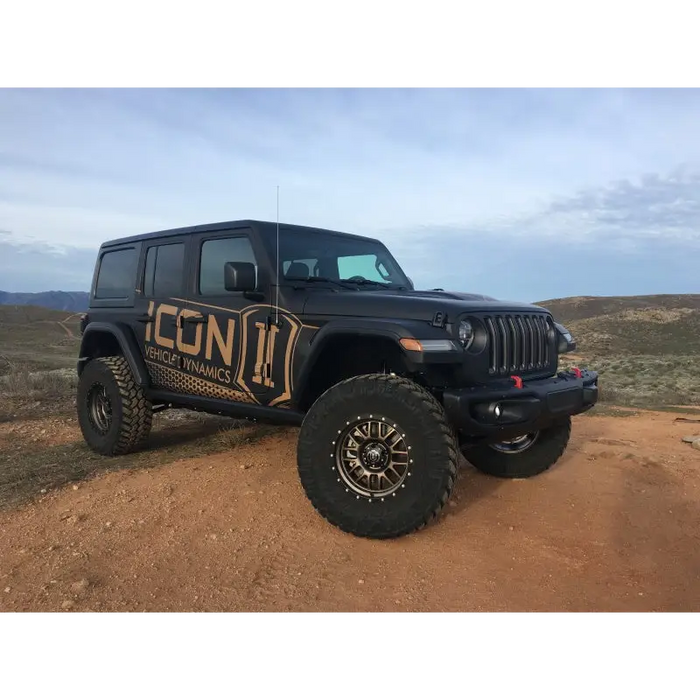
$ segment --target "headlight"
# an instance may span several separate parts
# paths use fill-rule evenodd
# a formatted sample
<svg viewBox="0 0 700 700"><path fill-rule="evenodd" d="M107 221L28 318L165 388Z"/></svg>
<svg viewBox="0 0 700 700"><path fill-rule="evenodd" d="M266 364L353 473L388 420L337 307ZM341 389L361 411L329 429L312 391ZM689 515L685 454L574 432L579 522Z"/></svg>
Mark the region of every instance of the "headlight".
<svg viewBox="0 0 700 700"><path fill-rule="evenodd" d="M558 354L563 354L569 352L571 352L576 349L576 344L571 333L562 324L554 323L558 333Z"/></svg>
<svg viewBox="0 0 700 700"><path fill-rule="evenodd" d="M468 349L473 342L474 338L474 329L471 323L467 320L461 321L459 326L458 333L459 340L462 345L464 349Z"/></svg>

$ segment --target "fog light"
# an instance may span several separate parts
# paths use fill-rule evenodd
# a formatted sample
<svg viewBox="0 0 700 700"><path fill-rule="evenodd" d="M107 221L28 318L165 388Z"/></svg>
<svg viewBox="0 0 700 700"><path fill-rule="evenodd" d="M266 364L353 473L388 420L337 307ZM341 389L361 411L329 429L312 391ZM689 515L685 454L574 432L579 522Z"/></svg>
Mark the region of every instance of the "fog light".
<svg viewBox="0 0 700 700"><path fill-rule="evenodd" d="M503 408L499 402L493 402L489 403L482 403L474 405L471 409L472 415L479 421L488 424L494 424L499 421L503 414Z"/></svg>

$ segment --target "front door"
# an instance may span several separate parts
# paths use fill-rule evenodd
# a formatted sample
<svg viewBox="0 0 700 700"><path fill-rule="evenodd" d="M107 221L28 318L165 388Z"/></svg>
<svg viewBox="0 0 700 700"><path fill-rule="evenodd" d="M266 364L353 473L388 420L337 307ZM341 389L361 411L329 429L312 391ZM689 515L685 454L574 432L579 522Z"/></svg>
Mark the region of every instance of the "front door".
<svg viewBox="0 0 700 700"><path fill-rule="evenodd" d="M255 251L248 229L201 234L194 241L190 277L192 284L188 291L186 310L182 312L182 330L183 370L188 376L189 393L210 398L260 403L260 397L271 388L265 380L263 362L259 363L255 335L263 327L263 346L270 312L269 302L252 301L241 292L226 291L224 284L224 266L226 262L250 262L256 266L256 275L260 268L258 256L262 253Z"/></svg>

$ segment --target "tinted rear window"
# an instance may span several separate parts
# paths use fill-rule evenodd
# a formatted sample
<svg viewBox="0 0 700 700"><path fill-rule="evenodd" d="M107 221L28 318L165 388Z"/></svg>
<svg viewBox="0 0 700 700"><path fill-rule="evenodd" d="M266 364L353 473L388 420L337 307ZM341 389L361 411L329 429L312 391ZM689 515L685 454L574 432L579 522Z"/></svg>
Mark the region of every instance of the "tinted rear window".
<svg viewBox="0 0 700 700"><path fill-rule="evenodd" d="M148 249L145 268L144 293L146 297L162 297L175 296L182 293L182 289L185 249L185 243L177 243L153 246Z"/></svg>
<svg viewBox="0 0 700 700"><path fill-rule="evenodd" d="M135 281L138 255L135 248L128 248L105 253L102 257L95 289L95 298L128 298L133 294Z"/></svg>

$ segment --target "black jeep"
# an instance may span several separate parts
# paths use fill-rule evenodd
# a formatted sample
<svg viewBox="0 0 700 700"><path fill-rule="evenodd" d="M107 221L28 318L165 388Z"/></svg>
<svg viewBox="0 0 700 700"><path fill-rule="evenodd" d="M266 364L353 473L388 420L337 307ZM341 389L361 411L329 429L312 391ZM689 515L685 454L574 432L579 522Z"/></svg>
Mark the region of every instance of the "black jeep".
<svg viewBox="0 0 700 700"><path fill-rule="evenodd" d="M95 269L88 314L83 318L77 409L83 436L93 450L108 456L138 449L148 439L153 411L175 407L301 426L297 450L299 478L311 503L330 523L356 535L377 538L397 537L418 529L437 515L449 498L457 473L459 452L479 470L498 477L529 477L543 472L560 458L569 440L572 416L593 407L598 397L597 373L578 369L559 371L559 355L576 349L571 335L542 307L465 293L417 290L384 244L371 238L306 227L247 220L177 229L119 239L101 245Z"/></svg>

